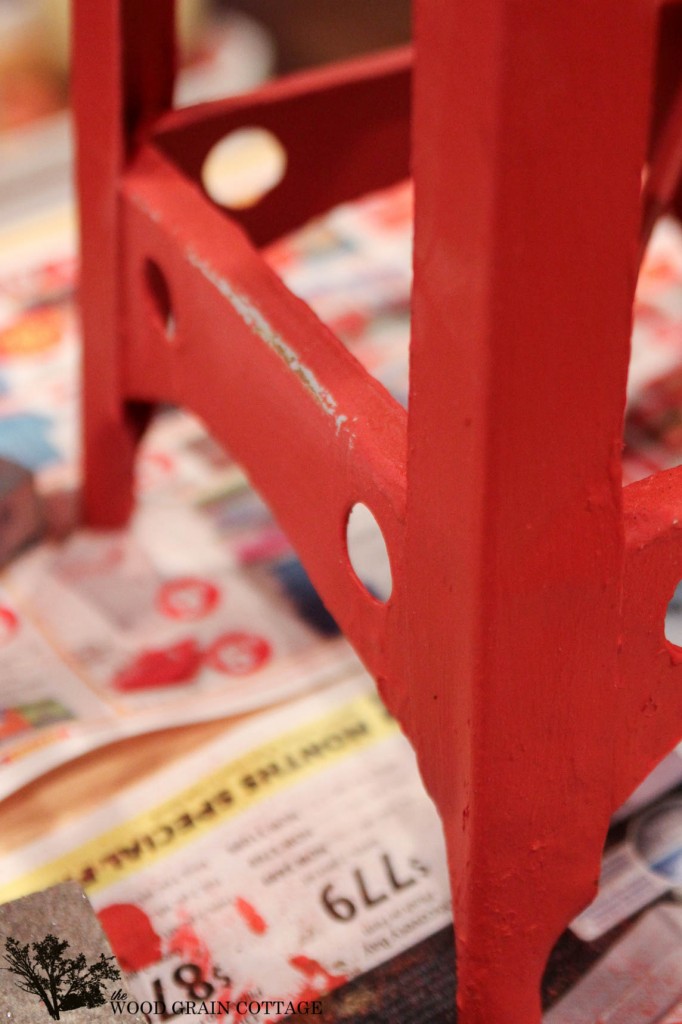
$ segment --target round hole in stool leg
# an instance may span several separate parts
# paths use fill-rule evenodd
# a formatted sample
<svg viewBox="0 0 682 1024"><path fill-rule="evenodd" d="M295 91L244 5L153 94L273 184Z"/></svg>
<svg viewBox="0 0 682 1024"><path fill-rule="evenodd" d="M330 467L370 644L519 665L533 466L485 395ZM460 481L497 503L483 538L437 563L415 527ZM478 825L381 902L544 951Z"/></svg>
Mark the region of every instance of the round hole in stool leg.
<svg viewBox="0 0 682 1024"><path fill-rule="evenodd" d="M665 622L665 636L670 648L671 652L675 657L675 661L682 661L682 581L677 586L673 595L667 607Z"/></svg>
<svg viewBox="0 0 682 1024"><path fill-rule="evenodd" d="M156 262L151 259L146 259L144 271L147 289L155 314L165 334L167 340L171 342L175 340L176 323L170 290L166 277Z"/></svg>
<svg viewBox="0 0 682 1024"><path fill-rule="evenodd" d="M260 201L282 181L286 170L287 158L286 152L276 136L266 129L252 126L237 129L231 132L213 146L206 157L201 170L202 183L209 197L218 205L235 210L246 209L254 206Z"/></svg>
<svg viewBox="0 0 682 1024"><path fill-rule="evenodd" d="M346 524L346 542L349 559L355 575L371 596L382 602L386 602L391 596L393 583L390 559L382 531L375 517L369 508L361 503L356 503L351 510Z"/></svg>

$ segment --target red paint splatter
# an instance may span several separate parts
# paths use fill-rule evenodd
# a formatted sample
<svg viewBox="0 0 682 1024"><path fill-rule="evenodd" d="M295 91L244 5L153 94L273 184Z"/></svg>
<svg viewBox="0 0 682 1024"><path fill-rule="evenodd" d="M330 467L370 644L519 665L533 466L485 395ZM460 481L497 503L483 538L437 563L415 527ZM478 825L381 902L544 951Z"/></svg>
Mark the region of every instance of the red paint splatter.
<svg viewBox="0 0 682 1024"><path fill-rule="evenodd" d="M250 929L254 934L261 935L267 931L267 925L265 921L262 917L250 903L240 897L235 902L235 908Z"/></svg>
<svg viewBox="0 0 682 1024"><path fill-rule="evenodd" d="M270 659L272 652L269 643L263 638L257 635L244 632L229 632L218 637L208 650L206 654L206 663L212 668L229 675L247 675L259 669Z"/></svg>
<svg viewBox="0 0 682 1024"><path fill-rule="evenodd" d="M209 948L189 922L184 922L171 935L168 944L168 953L176 954L182 959L198 966L204 980L212 975L212 956Z"/></svg>
<svg viewBox="0 0 682 1024"><path fill-rule="evenodd" d="M131 692L179 684L190 681L200 667L202 655L195 639L189 639L164 649L154 649L141 652L134 662L117 673L113 681L114 688L122 692Z"/></svg>
<svg viewBox="0 0 682 1024"><path fill-rule="evenodd" d="M345 984L348 980L348 975L332 975L326 968L317 961L304 955L289 957L289 963L298 971L304 975L307 981L295 996L298 1001L312 1001Z"/></svg>
<svg viewBox="0 0 682 1024"><path fill-rule="evenodd" d="M156 933L147 914L135 904L115 904L104 907L97 915L114 952L123 970L127 972L136 972L160 961L162 954L161 939Z"/></svg>
<svg viewBox="0 0 682 1024"><path fill-rule="evenodd" d="M10 641L15 636L18 631L19 625L18 619L14 611L6 607L0 607L0 646L2 646Z"/></svg>
<svg viewBox="0 0 682 1024"><path fill-rule="evenodd" d="M157 597L157 606L164 615L173 619L187 621L196 621L209 615L216 607L220 600L220 591L216 586L208 581L192 577L170 580L162 585Z"/></svg>

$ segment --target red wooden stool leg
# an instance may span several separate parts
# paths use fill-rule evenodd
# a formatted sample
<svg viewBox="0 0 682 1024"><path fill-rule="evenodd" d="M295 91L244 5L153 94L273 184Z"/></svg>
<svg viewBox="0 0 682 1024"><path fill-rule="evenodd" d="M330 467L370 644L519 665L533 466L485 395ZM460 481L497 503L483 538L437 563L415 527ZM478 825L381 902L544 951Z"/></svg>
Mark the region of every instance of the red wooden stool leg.
<svg viewBox="0 0 682 1024"><path fill-rule="evenodd" d="M135 450L145 419L145 409L126 404L124 381L125 333L121 317L118 185L141 130L152 119L171 105L174 73L174 7L170 0L119 0L115 3L74 0L74 52L80 56L74 62L72 87L74 104L78 117L77 146L78 185L81 208L81 254L80 303L83 331L87 341L83 356L84 482L84 514L87 521L101 525L121 525L132 508L132 470Z"/></svg>
<svg viewBox="0 0 682 1024"><path fill-rule="evenodd" d="M645 153L654 22L641 2L529 4L492 0L471 3L431 0L417 5L414 134L416 234L408 473L406 656L410 704L406 718L426 782L442 815L449 845L456 926L461 1024L530 1024L539 1020L539 983L550 949L567 922L593 895L606 830L613 805L614 745L620 743L618 694L623 545L620 450L640 212L640 176Z"/></svg>

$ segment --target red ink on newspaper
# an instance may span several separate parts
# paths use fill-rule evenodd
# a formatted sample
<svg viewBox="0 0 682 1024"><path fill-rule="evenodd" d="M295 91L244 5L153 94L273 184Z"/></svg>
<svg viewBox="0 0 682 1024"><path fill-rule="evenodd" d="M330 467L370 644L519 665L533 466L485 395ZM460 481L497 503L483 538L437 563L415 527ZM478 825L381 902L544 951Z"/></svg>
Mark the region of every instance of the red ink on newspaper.
<svg viewBox="0 0 682 1024"><path fill-rule="evenodd" d="M254 634L234 631L226 633L217 638L206 653L206 664L211 668L229 675L241 676L251 674L259 669L270 660L272 652L270 645L264 638Z"/></svg>
<svg viewBox="0 0 682 1024"><path fill-rule="evenodd" d="M157 607L161 613L170 618L185 621L197 621L211 614L219 604L221 595L217 586L210 582L199 578L188 577L169 581L163 584L159 591L157 598Z"/></svg>

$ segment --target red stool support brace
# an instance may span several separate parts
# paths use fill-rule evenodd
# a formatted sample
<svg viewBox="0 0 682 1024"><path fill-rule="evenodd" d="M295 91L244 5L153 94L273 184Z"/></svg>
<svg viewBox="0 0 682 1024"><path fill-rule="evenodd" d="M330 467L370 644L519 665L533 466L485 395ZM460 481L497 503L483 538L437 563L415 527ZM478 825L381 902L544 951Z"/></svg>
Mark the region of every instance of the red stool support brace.
<svg viewBox="0 0 682 1024"><path fill-rule="evenodd" d="M676 202L682 157L682 7L643 0L415 0L414 83L408 53L391 54L275 82L250 96L173 112L173 14L170 0L75 0L75 93L82 228L82 305L85 336L85 515L91 524L121 524L130 510L134 449L155 402L173 402L192 410L243 465L289 535L329 608L362 657L416 749L424 779L440 811L448 844L457 940L461 1024L538 1024L539 984L549 951L568 921L593 897L609 815L682 735L682 656L664 640L664 611L682 572L682 473L673 470L622 490L620 454L632 306L639 252L657 214ZM417 191L409 416L262 261L257 248L333 205L407 177L411 169ZM255 124L273 131L288 151L288 175L257 207L230 217L207 197L200 183L200 166L212 145L235 127ZM352 572L344 540L348 510L360 500L376 514L390 553L395 587L386 605L370 596Z"/></svg>

